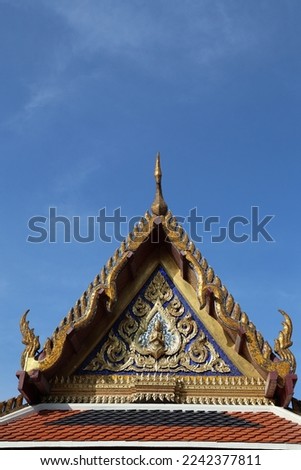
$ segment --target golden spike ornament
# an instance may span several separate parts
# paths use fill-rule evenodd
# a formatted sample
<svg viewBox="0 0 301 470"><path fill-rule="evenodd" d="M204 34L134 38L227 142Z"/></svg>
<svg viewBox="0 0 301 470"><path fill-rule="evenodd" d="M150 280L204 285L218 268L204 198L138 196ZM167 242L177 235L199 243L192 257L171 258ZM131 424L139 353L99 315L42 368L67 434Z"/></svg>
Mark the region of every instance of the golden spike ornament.
<svg viewBox="0 0 301 470"><path fill-rule="evenodd" d="M156 183L156 191L155 198L151 207L151 209L154 215L159 216L163 215L164 216L167 214L168 208L163 196L161 184L162 174L160 162L160 153L158 153L156 157L155 170L154 174Z"/></svg>
<svg viewBox="0 0 301 470"><path fill-rule="evenodd" d="M21 357L21 365L23 369L28 358L33 358L39 349L40 345L39 336L35 336L34 329L29 327L29 320L27 320L27 316L30 310L27 310L21 318L20 323L20 329L22 336L22 342L25 346L24 350Z"/></svg>

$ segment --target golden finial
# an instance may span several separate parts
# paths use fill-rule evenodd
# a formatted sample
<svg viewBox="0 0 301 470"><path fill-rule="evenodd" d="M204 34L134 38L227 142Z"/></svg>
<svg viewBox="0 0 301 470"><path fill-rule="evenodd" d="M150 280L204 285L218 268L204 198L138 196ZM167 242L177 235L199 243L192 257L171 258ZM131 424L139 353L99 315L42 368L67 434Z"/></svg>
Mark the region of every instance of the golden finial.
<svg viewBox="0 0 301 470"><path fill-rule="evenodd" d="M166 203L163 197L161 185L161 181L162 175L160 161L160 153L158 152L156 157L155 170L154 174L156 183L156 191L155 198L151 207L153 214L158 216L162 215L166 215L168 208Z"/></svg>

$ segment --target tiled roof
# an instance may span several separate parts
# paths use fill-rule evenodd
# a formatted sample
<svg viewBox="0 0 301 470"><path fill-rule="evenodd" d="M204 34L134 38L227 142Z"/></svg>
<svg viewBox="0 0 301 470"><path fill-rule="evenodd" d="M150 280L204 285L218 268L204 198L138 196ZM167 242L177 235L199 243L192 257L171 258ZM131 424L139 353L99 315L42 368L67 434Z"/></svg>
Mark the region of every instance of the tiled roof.
<svg viewBox="0 0 301 470"><path fill-rule="evenodd" d="M293 444L301 447L301 418L288 410L277 411L276 407L269 407L254 409L241 410L228 408L214 409L203 407L178 408L176 407L160 408L145 406L124 408L120 407L115 408L95 405L94 409L69 409L65 406L48 409L40 405L25 412L12 414L0 422L0 446L9 447L18 442L19 447L22 442L35 444L39 442L47 444L56 442L65 443L94 443L98 446L114 441L120 445L124 444L129 445L145 443L163 443L173 442L179 446L184 443L205 444L212 445L234 443L238 446L244 444L277 444L282 445Z"/></svg>

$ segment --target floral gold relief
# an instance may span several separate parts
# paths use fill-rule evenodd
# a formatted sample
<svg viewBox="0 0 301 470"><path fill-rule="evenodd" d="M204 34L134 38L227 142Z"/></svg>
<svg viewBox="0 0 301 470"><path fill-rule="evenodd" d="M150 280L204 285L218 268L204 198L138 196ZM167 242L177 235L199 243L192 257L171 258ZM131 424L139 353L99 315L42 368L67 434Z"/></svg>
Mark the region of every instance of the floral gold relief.
<svg viewBox="0 0 301 470"><path fill-rule="evenodd" d="M116 372L189 372L200 373L209 372L222 374L231 372L230 366L220 355L215 347L193 317L192 313L186 308L167 281L159 269L144 291L127 311L120 322L112 328L106 340L101 346L93 358L83 367L83 373L91 372L95 373Z"/></svg>

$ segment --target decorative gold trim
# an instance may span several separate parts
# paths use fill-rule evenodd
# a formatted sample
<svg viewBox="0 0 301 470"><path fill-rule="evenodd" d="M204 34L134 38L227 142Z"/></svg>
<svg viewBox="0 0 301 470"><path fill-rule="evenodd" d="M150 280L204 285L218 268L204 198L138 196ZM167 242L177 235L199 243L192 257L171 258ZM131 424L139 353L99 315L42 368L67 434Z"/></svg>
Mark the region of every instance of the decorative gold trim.
<svg viewBox="0 0 301 470"><path fill-rule="evenodd" d="M262 390L265 385L265 381L262 377L231 376L219 375L215 376L211 375L207 376L201 375L184 375L180 376L172 374L152 373L144 374L127 374L123 375L119 374L107 375L91 375L93 374L76 375L65 377L54 377L51 381L51 389L64 388L66 387L71 389L77 386L87 385L87 387L97 386L101 388L107 384L110 384L126 386L137 383L162 384L169 384L182 383L186 386L194 386L198 388L206 388L211 387L216 388L223 387L221 386L237 389L248 387L258 390Z"/></svg>
<svg viewBox="0 0 301 470"><path fill-rule="evenodd" d="M264 380L259 378L214 376L186 376L178 377L159 374L154 375L138 375L118 375L97 377L88 375L63 378L56 378L52 383L50 396L45 397L45 401L64 403L114 403L160 401L176 403L191 403L210 404L255 405L274 404L272 400L265 398L264 394L265 384Z"/></svg>
<svg viewBox="0 0 301 470"><path fill-rule="evenodd" d="M71 396L51 395L44 401L50 403L79 403L116 404L142 402L155 402L159 401L163 402L187 404L214 405L234 405L257 406L274 405L275 403L270 399L264 397L260 398L248 397L249 396L239 397L235 396L231 397L224 397L202 396L186 397L179 401L175 401L173 393L169 394L157 392L152 392L142 393L140 392L131 397L117 395L103 396L85 396L80 394L76 396Z"/></svg>
<svg viewBox="0 0 301 470"><path fill-rule="evenodd" d="M284 311L280 309L279 312L284 316L284 321L282 322L283 328L279 333L278 337L274 343L274 348L275 352L279 355L282 360L286 361L290 364L292 373L296 371L296 362L295 357L289 348L294 344L291 340L293 328L291 319L288 314Z"/></svg>
<svg viewBox="0 0 301 470"><path fill-rule="evenodd" d="M20 322L20 329L22 336L22 342L25 346L24 350L21 357L21 367L26 369L26 365L28 358L33 358L36 354L40 347L39 336L35 336L34 329L29 328L29 321L27 320L27 316L30 310L27 310L22 316Z"/></svg>
<svg viewBox="0 0 301 470"><path fill-rule="evenodd" d="M4 415L17 410L25 406L27 406L23 403L23 399L22 395L18 395L17 397L13 397L5 401L0 402L0 416Z"/></svg>
<svg viewBox="0 0 301 470"><path fill-rule="evenodd" d="M200 304L200 309L205 306L206 299L203 293L203 287L206 282L206 278L204 270L204 267L209 266L201 254L192 241L191 241L181 225L179 225L176 219L169 210L167 214L164 218L161 218L165 233L169 240L186 259L193 271L197 282L196 287L196 291ZM200 263L202 259L203 263Z"/></svg>
<svg viewBox="0 0 301 470"><path fill-rule="evenodd" d="M22 366L24 370L28 371L34 369L38 369L42 371L46 370L49 368L60 358L66 338L68 330L72 327L81 328L86 326L94 315L97 303L100 286L97 286L90 289L90 294L87 298L87 290L83 295L80 300L76 303L75 307L70 310L67 316L62 321L59 327L55 331L51 338L47 339L43 349L45 356L41 359L36 359L37 352L40 346L37 342L39 337L35 337L33 329L29 329L29 321L26 321L26 316L28 311L24 314L21 320L21 331L23 335L23 343L27 345L24 351L22 357L26 357L26 360Z"/></svg>
<svg viewBox="0 0 301 470"><path fill-rule="evenodd" d="M283 330L279 333L279 337L275 342L275 350L282 359L279 361L272 361L272 350L269 344L263 340L261 334L256 331L254 324L250 321L245 313L241 313L238 308L232 310L232 316L230 316L226 309L229 298L225 298L225 295L221 287L212 284L208 284L203 287L205 293L212 292L214 296L215 312L220 323L230 330L237 332L242 328L247 340L246 343L250 354L252 358L258 365L262 369L269 372L276 371L283 380L286 375L295 370L295 359L291 351L288 349L292 344L291 340L292 326L290 318L286 313L281 311L285 318L283 325ZM230 309L232 305L232 298L230 298L231 304Z"/></svg>

